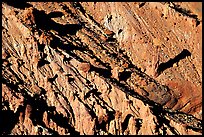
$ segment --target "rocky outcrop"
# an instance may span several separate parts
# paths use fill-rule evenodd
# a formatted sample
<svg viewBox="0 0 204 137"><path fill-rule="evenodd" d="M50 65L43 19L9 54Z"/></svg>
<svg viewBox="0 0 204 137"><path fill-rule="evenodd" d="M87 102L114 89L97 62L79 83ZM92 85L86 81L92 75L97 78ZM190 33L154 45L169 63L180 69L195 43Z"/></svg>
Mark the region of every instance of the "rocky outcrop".
<svg viewBox="0 0 204 137"><path fill-rule="evenodd" d="M23 3L12 2L2 2L2 9L2 108L3 120L2 135L76 135L80 134L97 135L153 135L202 134L202 63L202 37L202 10L201 3L182 3L136 2L132 3L124 2L32 2Z"/></svg>

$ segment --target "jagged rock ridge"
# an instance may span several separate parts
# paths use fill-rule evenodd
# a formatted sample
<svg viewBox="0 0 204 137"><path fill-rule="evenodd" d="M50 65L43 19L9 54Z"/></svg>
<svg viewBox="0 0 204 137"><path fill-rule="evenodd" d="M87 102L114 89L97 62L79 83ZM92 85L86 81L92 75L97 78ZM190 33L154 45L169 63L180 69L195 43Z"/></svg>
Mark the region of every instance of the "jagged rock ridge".
<svg viewBox="0 0 204 137"><path fill-rule="evenodd" d="M2 7L2 57L3 61L2 70L2 101L3 107L2 112L5 117L2 134L59 134L63 135L68 134L101 134L201 134L202 126L202 99L201 88L202 76L201 61L202 57L201 44L202 19L198 8L189 7L194 11L185 10L190 5L183 3L112 3L106 2L102 3L54 2L41 2L17 3L3 2Z"/></svg>

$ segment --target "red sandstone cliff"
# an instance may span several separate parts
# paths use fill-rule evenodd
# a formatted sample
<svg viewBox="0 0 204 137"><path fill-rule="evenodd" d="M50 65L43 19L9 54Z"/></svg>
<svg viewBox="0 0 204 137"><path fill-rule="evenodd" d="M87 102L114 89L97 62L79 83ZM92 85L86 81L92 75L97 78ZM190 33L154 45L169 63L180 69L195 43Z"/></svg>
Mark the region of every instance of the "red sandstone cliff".
<svg viewBox="0 0 204 137"><path fill-rule="evenodd" d="M184 134L202 134L202 84L202 14L202 3L190 3L130 2L79 2L31 2L27 3L13 2L2 2L2 111L1 134L24 135L58 134L65 135L87 134L92 135L154 135L163 134L167 135Z"/></svg>

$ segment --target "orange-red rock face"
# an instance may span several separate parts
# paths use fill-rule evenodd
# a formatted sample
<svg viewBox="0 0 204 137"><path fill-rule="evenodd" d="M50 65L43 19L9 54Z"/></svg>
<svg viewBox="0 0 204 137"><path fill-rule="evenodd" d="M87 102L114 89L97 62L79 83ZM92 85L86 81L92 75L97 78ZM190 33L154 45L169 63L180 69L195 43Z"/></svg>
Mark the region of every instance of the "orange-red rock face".
<svg viewBox="0 0 204 137"><path fill-rule="evenodd" d="M165 134L169 135L184 134L202 134L200 122L202 118L202 50L202 3L196 2L189 3L185 2L166 3L154 2L51 2L37 2L19 3L2 2L2 9L2 113L4 117L2 135L10 134L15 135L58 135L74 135L78 134L101 135L111 134L116 135L154 135Z"/></svg>

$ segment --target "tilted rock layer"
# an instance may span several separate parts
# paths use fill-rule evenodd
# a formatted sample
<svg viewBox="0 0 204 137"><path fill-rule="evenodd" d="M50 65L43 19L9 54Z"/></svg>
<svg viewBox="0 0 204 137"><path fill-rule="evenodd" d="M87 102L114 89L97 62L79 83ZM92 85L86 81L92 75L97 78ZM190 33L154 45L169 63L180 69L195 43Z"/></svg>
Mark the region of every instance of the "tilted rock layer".
<svg viewBox="0 0 204 137"><path fill-rule="evenodd" d="M178 135L202 134L202 50L202 3L188 3L180 2L176 3L144 2L32 2L25 3L10 2L2 2L2 9L2 110L3 118L1 135L26 135L85 135L157 135Z"/></svg>

